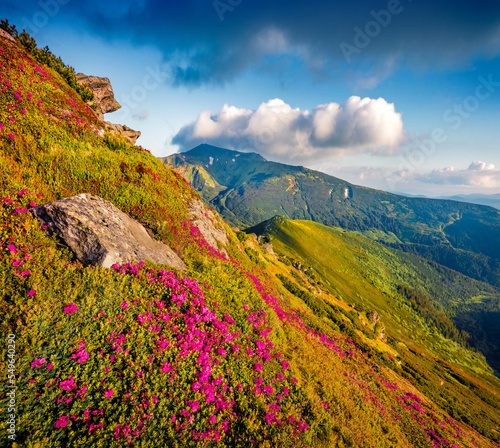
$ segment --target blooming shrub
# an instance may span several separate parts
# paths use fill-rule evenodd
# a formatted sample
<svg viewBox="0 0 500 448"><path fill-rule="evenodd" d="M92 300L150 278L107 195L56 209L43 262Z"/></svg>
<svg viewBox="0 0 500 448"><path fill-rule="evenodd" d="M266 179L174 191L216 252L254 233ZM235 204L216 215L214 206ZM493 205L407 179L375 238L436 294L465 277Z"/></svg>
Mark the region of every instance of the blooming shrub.
<svg viewBox="0 0 500 448"><path fill-rule="evenodd" d="M289 376L281 355L274 350L274 346L262 333L261 325L253 325L253 335L242 338L231 317L226 313L220 316L206 305L203 292L196 281L179 277L166 270L147 269L142 264L113 265L118 274L133 277L134 285L140 285L136 299L105 304L94 312L69 304L61 310L59 323L50 329L36 328L48 341L23 374L28 397L22 407L22 415L33 416L44 408L43 420L23 418L23 436L30 441L30 432L53 446L67 446L78 441L90 445L106 439L107 445L148 441L156 446L249 446L269 442L273 447L287 439L291 446L299 446L302 433L307 430L304 398ZM61 345L61 337L71 328L80 328L80 342ZM51 362L53 369L44 368L46 362ZM248 314L262 315L261 309Z"/></svg>

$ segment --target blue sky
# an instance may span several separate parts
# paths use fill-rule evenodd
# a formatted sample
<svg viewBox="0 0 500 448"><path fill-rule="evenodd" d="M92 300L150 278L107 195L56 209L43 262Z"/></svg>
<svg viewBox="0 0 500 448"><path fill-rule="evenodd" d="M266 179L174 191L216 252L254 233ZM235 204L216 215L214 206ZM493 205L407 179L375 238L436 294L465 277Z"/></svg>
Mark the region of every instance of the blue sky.
<svg viewBox="0 0 500 448"><path fill-rule="evenodd" d="M191 148L202 142L238 150L259 152L268 159L315 168L357 184L393 191L433 196L458 193L500 193L500 3L496 1L425 0L337 1L190 0L181 2L144 0L130 1L2 0L2 16L34 36L40 46L46 46L81 73L109 77L122 109L106 116L107 120L128 125L143 132L138 142L160 157Z"/></svg>

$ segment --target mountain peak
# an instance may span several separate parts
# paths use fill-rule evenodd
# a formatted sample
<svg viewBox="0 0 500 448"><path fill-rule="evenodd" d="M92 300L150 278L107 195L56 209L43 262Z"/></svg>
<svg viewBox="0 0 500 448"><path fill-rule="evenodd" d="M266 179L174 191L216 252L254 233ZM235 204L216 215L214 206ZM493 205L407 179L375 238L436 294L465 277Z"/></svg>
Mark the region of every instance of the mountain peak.
<svg viewBox="0 0 500 448"><path fill-rule="evenodd" d="M223 158L224 160L228 158L231 159L239 157L242 157L256 161L268 161L259 154L255 152L244 152L228 149L218 147L208 144L201 144L190 150L186 151L182 153L188 155L192 157L204 157Z"/></svg>

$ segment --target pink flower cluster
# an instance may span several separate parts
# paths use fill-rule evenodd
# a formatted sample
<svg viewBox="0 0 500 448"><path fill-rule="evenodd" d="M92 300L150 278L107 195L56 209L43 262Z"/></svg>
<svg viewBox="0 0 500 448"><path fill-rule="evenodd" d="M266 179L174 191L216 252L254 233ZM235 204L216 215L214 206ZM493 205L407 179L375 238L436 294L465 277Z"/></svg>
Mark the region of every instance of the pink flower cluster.
<svg viewBox="0 0 500 448"><path fill-rule="evenodd" d="M64 313L70 314L74 313L78 310L78 306L72 303L69 303L64 309Z"/></svg>

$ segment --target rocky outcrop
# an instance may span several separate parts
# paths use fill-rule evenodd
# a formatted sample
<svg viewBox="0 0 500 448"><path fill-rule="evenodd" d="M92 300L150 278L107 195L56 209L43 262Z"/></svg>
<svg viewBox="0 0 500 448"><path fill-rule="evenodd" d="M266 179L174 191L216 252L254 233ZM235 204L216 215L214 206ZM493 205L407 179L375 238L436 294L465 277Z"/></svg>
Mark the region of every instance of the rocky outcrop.
<svg viewBox="0 0 500 448"><path fill-rule="evenodd" d="M121 107L114 97L114 93L108 78L105 77L89 76L79 72L76 76L78 83L85 86L94 93L94 100L89 103L97 106L96 113L99 118L102 122L104 114L116 111Z"/></svg>
<svg viewBox="0 0 500 448"><path fill-rule="evenodd" d="M79 84L84 85L94 93L94 100L88 104L96 105L96 115L102 122L104 119L104 114L113 112L121 108L120 104L116 101L112 87L109 79L105 77L90 76L80 73L76 75L76 77ZM134 144L141 133L132 129L125 125L115 124L108 122L104 122L107 131L116 134L122 134L130 143Z"/></svg>
<svg viewBox="0 0 500 448"><path fill-rule="evenodd" d="M94 195L84 193L79 195L48 203L31 209L32 214L48 227L50 231L56 233L69 247L83 264L100 266L108 268L116 263L120 264L133 261L137 262L147 260L159 264L165 264L180 270L185 269L185 265L175 252L162 242L154 240L140 223L121 211L110 202Z"/></svg>
<svg viewBox="0 0 500 448"><path fill-rule="evenodd" d="M108 122L104 122L107 126L108 131L109 131L123 135L130 143L135 144L135 143L137 139L141 134L141 132L133 130L127 126L125 125L115 124Z"/></svg>
<svg viewBox="0 0 500 448"><path fill-rule="evenodd" d="M0 37L8 40L14 43L17 43L16 39L10 34L6 31L0 28Z"/></svg>
<svg viewBox="0 0 500 448"><path fill-rule="evenodd" d="M219 247L218 242L225 246L229 244L228 237L223 225L222 220L218 217L209 209L205 205L201 200L194 200L189 205L189 217L193 225L197 227L209 245L217 249ZM225 249L222 247L221 252L226 253ZM217 222L217 226L213 224Z"/></svg>
<svg viewBox="0 0 500 448"><path fill-rule="evenodd" d="M273 247L271 243L264 243L263 245L262 243L262 248L272 256L275 258L276 258Z"/></svg>
<svg viewBox="0 0 500 448"><path fill-rule="evenodd" d="M385 327L381 321L380 322L380 317L376 311L368 310L366 312L366 316L374 330L378 338L382 339L380 340L385 340L386 337L385 332Z"/></svg>
<svg viewBox="0 0 500 448"><path fill-rule="evenodd" d="M94 93L94 99L90 103L91 105L95 104L97 108L96 111L98 118L102 121L104 117L104 113L108 113L116 111L121 107L114 97L114 93L108 78L105 77L89 76L79 72L76 76L78 83L85 86Z"/></svg>
<svg viewBox="0 0 500 448"><path fill-rule="evenodd" d="M370 323L372 327L376 327L375 326L380 319L380 317L376 311L368 310L366 312L366 316L369 321L371 321Z"/></svg>

